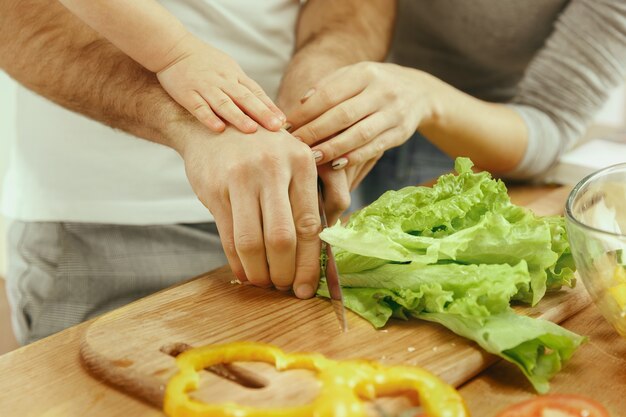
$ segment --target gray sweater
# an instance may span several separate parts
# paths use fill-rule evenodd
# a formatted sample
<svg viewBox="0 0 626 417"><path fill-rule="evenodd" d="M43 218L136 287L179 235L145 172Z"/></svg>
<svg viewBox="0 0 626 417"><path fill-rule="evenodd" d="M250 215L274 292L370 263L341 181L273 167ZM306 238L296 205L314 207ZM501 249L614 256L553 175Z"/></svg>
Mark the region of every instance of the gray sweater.
<svg viewBox="0 0 626 417"><path fill-rule="evenodd" d="M587 125L605 101L611 90L622 82L626 73L626 0L400 0L397 26L391 57L393 62L423 70L476 97L489 101L505 103L518 112L527 125L529 136L528 147L522 161L516 169L508 174L508 178L530 178L547 170L563 152L572 147L584 132Z"/></svg>

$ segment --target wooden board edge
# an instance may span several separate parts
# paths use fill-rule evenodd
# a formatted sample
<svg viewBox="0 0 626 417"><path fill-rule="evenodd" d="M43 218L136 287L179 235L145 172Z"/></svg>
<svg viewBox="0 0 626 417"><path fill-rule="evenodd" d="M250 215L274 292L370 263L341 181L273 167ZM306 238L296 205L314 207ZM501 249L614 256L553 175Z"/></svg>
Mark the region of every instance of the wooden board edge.
<svg viewBox="0 0 626 417"><path fill-rule="evenodd" d="M162 410L165 390L165 385L151 386L142 386L134 381L141 379L141 375L137 372L129 369L121 364L114 361L92 349L88 342L88 338L91 327L101 320L95 319L82 334L79 344L79 350L80 362L83 368L93 377L99 381L134 399L138 399L147 404Z"/></svg>

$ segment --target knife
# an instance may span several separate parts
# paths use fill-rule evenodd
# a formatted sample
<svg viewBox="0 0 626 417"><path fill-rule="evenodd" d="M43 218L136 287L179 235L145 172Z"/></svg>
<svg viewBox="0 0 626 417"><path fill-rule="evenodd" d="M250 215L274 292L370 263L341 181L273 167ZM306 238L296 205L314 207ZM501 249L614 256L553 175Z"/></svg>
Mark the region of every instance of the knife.
<svg viewBox="0 0 626 417"><path fill-rule="evenodd" d="M342 332L346 332L348 329L345 310L336 262L330 245L322 240L322 253L326 252L326 260L324 274L328 288L332 305L339 322ZM321 223L323 228L327 228L328 225L324 207L323 186L322 182L318 178L318 201Z"/></svg>

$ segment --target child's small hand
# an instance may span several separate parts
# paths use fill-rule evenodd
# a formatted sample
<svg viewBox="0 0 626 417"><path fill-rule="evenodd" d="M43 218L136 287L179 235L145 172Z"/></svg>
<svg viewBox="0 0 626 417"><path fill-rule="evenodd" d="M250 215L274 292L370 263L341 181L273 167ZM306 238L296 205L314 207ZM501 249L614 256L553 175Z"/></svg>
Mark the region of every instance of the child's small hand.
<svg viewBox="0 0 626 417"><path fill-rule="evenodd" d="M246 75L239 65L231 57L201 41L190 36L180 45L183 51L174 62L156 74L165 91L205 125L215 132L224 131L225 122L229 122L242 132L251 133L257 130L257 122L268 130L277 131L283 126L286 118L258 84Z"/></svg>

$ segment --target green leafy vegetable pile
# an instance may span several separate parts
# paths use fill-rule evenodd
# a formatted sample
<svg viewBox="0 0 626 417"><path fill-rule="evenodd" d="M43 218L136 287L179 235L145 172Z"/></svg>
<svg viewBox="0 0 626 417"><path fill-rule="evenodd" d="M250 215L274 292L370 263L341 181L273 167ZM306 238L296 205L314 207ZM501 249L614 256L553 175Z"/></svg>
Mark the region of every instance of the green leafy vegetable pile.
<svg viewBox="0 0 626 417"><path fill-rule="evenodd" d="M512 300L535 305L548 290L574 285L574 266L562 216L537 217L530 210L511 204L505 185L486 172L474 173L470 159L458 158L454 166L458 175L443 175L433 187L409 187L396 191L388 191L372 204L354 214L345 226L338 224L323 231L320 237L334 247L346 306L368 320L377 328L385 325L390 317L406 318L413 317L439 323L460 335L475 341L487 351L498 355L518 366L540 393L548 391L548 379L561 369L563 362L569 359L584 338L547 321L516 315L509 305ZM327 289L323 282L317 294L328 297Z"/></svg>

